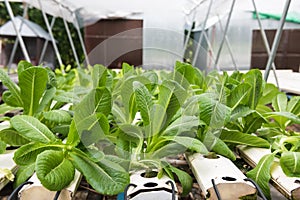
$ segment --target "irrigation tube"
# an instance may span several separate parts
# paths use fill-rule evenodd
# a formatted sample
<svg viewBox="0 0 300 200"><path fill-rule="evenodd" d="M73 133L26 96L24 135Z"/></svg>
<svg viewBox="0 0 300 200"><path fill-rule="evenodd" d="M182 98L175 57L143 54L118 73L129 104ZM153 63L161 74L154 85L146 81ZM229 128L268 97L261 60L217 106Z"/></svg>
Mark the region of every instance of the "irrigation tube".
<svg viewBox="0 0 300 200"><path fill-rule="evenodd" d="M24 186L28 184L30 184L30 185L34 183L31 181L27 181L21 184L15 189L13 191L8 198L8 200L15 200L17 197L18 193L22 188Z"/></svg>
<svg viewBox="0 0 300 200"><path fill-rule="evenodd" d="M21 35L16 25L14 15L9 2L7 1L9 0L5 0L5 4L10 17L12 21L13 26L17 35L18 40L19 40L22 51L24 55L26 61L31 62L26 48L25 44Z"/></svg>
<svg viewBox="0 0 300 200"><path fill-rule="evenodd" d="M203 32L205 31L206 24L211 10L213 2L213 0L210 0L210 1L207 13L205 17L205 19L202 25L202 29L199 40L197 46L194 57L193 56L193 60L192 65L195 66L199 52L200 49L203 36Z"/></svg>
<svg viewBox="0 0 300 200"><path fill-rule="evenodd" d="M169 185L170 183L172 190L172 200L175 200L176 198L175 186L173 182L170 180L165 183Z"/></svg>
<svg viewBox="0 0 300 200"><path fill-rule="evenodd" d="M213 187L214 190L218 200L222 200L221 197L220 193L216 184L215 185L215 181L216 180L212 179L211 180Z"/></svg>
<svg viewBox="0 0 300 200"><path fill-rule="evenodd" d="M127 194L128 190L130 186L136 187L138 186L132 183L130 183L125 187L124 192L124 198L123 196L124 200L127 200L128 199Z"/></svg>
<svg viewBox="0 0 300 200"><path fill-rule="evenodd" d="M279 44L283 29L283 28L287 14L291 1L292 0L287 0L285 4L282 17L281 17L279 26L276 32L276 33L272 47L269 58L267 63L265 72L264 76L264 80L267 81L271 67L271 66L274 61Z"/></svg>
<svg viewBox="0 0 300 200"><path fill-rule="evenodd" d="M256 15L258 23L260 30L261 35L264 43L265 48L267 52L268 56L270 56L270 48L269 43L268 43L266 34L261 22L261 21L256 5L255 0L252 0L252 1ZM279 85L278 78L276 72L276 67L274 62L272 62L272 70L273 70L276 83L277 87L280 88Z"/></svg>
<svg viewBox="0 0 300 200"><path fill-rule="evenodd" d="M236 0L233 0L231 6L229 14L227 20L225 28L223 37L219 48L217 54L215 64L215 69L216 67L219 71L218 65L217 67L218 63L220 57L221 51L223 47L225 41L229 26L229 22L230 22L233 10Z"/></svg>
<svg viewBox="0 0 300 200"><path fill-rule="evenodd" d="M50 35L51 41L52 39L53 47L54 49L58 60L60 67L63 63L62 62L61 57L58 50L55 40L53 35L52 30L50 26L45 12L42 5L41 0L38 0L40 8L42 12L43 17L49 33Z"/></svg>

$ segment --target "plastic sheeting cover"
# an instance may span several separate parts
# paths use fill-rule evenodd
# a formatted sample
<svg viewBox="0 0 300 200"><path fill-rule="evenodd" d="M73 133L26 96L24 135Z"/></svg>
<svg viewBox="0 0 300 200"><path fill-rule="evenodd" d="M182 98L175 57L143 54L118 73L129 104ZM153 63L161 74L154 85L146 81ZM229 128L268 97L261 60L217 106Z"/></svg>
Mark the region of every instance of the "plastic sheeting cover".
<svg viewBox="0 0 300 200"><path fill-rule="evenodd" d="M22 36L27 37L37 37L42 38L48 40L50 40L50 37L48 33L41 27L37 24L30 21L20 16L16 16L15 19L16 26L18 27ZM15 36L17 35L13 26L12 21L8 21L8 22L1 26L0 29L0 36Z"/></svg>

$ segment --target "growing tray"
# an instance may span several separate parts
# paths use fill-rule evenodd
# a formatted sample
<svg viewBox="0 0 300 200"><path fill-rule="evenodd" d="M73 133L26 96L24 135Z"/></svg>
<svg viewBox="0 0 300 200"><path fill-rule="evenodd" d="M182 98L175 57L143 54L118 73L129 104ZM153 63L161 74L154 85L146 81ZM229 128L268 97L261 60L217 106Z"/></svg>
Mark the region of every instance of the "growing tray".
<svg viewBox="0 0 300 200"><path fill-rule="evenodd" d="M256 195L257 191L255 187L249 181L245 181L246 177L230 160L220 155L219 155L214 159L207 158L201 154L197 153L195 154L187 155L187 160L191 168L196 179L199 184L201 189L206 195L211 200L218 200L216 189L215 191L214 186L216 187L222 199L229 199L233 200L248 196L248 199L256 199Z"/></svg>
<svg viewBox="0 0 300 200"><path fill-rule="evenodd" d="M300 178L287 177L282 170L279 163L278 159L276 159L271 169L271 180L275 188L285 196L286 198L294 200L300 200ZM237 148L240 155L250 166L255 167L263 156L271 153L270 149L258 148L252 147L240 146Z"/></svg>

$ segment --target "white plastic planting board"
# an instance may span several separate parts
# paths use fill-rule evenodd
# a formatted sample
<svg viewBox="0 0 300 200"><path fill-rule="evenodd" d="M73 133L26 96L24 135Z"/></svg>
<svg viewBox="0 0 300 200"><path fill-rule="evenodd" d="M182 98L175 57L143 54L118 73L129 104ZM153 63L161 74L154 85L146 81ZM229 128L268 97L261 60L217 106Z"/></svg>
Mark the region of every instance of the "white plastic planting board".
<svg viewBox="0 0 300 200"><path fill-rule="evenodd" d="M130 176L130 183L137 185L135 186L137 187L130 186L127 191L127 195L128 199L135 200L171 200L172 198L172 188L170 184L168 184L168 181L171 181L175 187L175 193L176 191L175 199L177 200L178 199L177 190L175 183L175 182L168 177L164 176L159 179L159 178L155 176L156 177L147 178L143 177L143 171L139 171L134 173Z"/></svg>
<svg viewBox="0 0 300 200"><path fill-rule="evenodd" d="M34 199L45 200L50 200L54 199L56 192L54 191L50 191L44 187L42 185L35 174L28 180L33 182L34 183L30 185L26 185L20 190L19 195L19 199L22 200L30 200ZM73 181L71 182L69 186L62 190L60 194L58 199L61 200L71 200L74 196L81 179L81 175L76 169L75 173L75 177Z"/></svg>
<svg viewBox="0 0 300 200"><path fill-rule="evenodd" d="M218 158L214 159L205 158L204 155L197 153L187 156L187 159L191 167L196 179L200 186L202 191L206 194L210 193L210 199L216 199L215 192L213 188L212 179L213 179L218 188L222 199L238 199L243 196L250 195L256 195L256 190L253 185L249 182L243 181L246 177L230 160L218 154Z"/></svg>
<svg viewBox="0 0 300 200"><path fill-rule="evenodd" d="M271 168L271 178L274 183L276 188L284 195L288 198L300 200L300 178L287 177L282 170L279 164L278 159L274 159L276 160ZM238 149L242 158L243 158L253 167L255 167L263 156L271 153L270 149L258 148L242 146L239 146Z"/></svg>
<svg viewBox="0 0 300 200"><path fill-rule="evenodd" d="M15 173L17 169L17 166L13 160L14 152L14 150L7 150L4 154L0 154L0 169L7 169L11 171L13 173ZM5 174L0 172L0 190L10 181L6 178Z"/></svg>

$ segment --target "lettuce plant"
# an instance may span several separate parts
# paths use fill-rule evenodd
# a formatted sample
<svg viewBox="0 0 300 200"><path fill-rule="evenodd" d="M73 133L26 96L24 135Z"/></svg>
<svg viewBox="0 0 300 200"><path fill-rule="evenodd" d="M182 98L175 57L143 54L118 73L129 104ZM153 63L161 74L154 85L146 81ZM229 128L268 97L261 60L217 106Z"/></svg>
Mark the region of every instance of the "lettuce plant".
<svg viewBox="0 0 300 200"><path fill-rule="evenodd" d="M178 69L178 73L182 75L189 84L193 96L193 100L198 103L198 115L200 123L199 124L197 134L198 139L205 145L207 149L214 152L225 156L233 160L236 159L231 148L238 144L242 144L250 146L269 147L269 143L263 139L253 135L261 125L264 119L256 109L263 94L263 89L265 86L263 83L261 73L257 70L252 70L245 74L243 74L236 72L229 77L226 72L222 74L213 71L206 75L201 74L198 70L187 64L178 63L174 70Z"/></svg>
<svg viewBox="0 0 300 200"><path fill-rule="evenodd" d="M29 63L25 61L21 61L18 65L18 84L12 81L8 75L2 70L0 70L0 78L3 83L8 89L3 94L3 98L4 104L0 105L3 109L7 108L6 112L10 110L19 109L22 115L33 116L45 123L50 129L61 129L61 127L66 127L71 121L71 113L63 110L58 110L69 101L62 98L58 98L57 93L57 84L55 74L49 69L37 66L33 66ZM0 139L7 144L14 146L20 146L29 142L29 141L12 128L8 128L0 131Z"/></svg>
<svg viewBox="0 0 300 200"><path fill-rule="evenodd" d="M75 169L79 170L95 190L103 194L115 194L123 191L129 180L129 172L136 169L157 170L160 178L164 173L173 178L175 173L181 182L185 193L191 189L192 178L185 172L170 165L165 159L169 156L189 152L197 152L207 154L211 151L235 160L234 147L239 144L272 149L272 154L265 156L254 170L247 174L257 181L267 194L271 163L278 157L283 170L289 176L299 176L299 133L287 130L288 125L299 122L300 105L298 96L289 100L273 85L265 83L259 70L251 70L244 74L237 72L232 74L213 72L206 74L188 64L177 62L172 72L164 71L147 71L125 64L119 73L107 69L103 66L97 64L91 68L73 70L69 67L58 70L54 73L42 67L35 67L26 62L21 62L18 67L19 85L12 82L4 72L0 70L0 78L8 89L3 95L4 105L0 109L18 108L23 110L23 114L11 118L11 128L0 131L0 139L14 146L21 146L15 153L15 162L20 166L15 183L20 184L35 172L44 186L51 190L60 190L67 186L73 178ZM66 103L72 103L72 111L62 111L58 109ZM57 133L64 134L62 138L58 137ZM254 178L261 177L260 181Z"/></svg>
<svg viewBox="0 0 300 200"><path fill-rule="evenodd" d="M20 167L17 173L17 178L14 185L19 185L36 172L39 179L44 186L50 190L60 190L67 186L74 178L74 170L77 169L84 175L87 180L98 192L111 195L121 192L128 183L129 179L128 173L118 164L106 159L102 151L93 149L93 144L100 140L107 132L109 128L107 117L111 109L111 97L110 92L102 83L106 82L107 78L106 69L97 65L93 70L94 81L92 86L81 94L82 100L76 100L68 98L64 93L59 91L63 91L58 82L73 84L72 77L69 80L65 74L63 79L58 77L53 73L44 68L33 66L29 63L25 62L21 62L18 67L19 81L19 85L13 83L5 73L1 73L1 80L7 85L9 90L4 93L4 100L6 104L21 108L23 113L10 119L11 128L2 130L0 134L3 139L13 146L21 146L16 152L14 156L14 160ZM71 100L75 102L73 111L72 113L58 109L63 105ZM57 137L57 133L61 130L60 126L67 126L64 132L67 130L67 138L63 140ZM65 94L72 89L64 87ZM99 126L102 132L97 132ZM104 75L100 76L101 69ZM88 71L86 76L91 76Z"/></svg>
<svg viewBox="0 0 300 200"><path fill-rule="evenodd" d="M14 156L15 162L21 166L17 176L17 185L25 180L35 171L39 179L44 186L50 190L61 190L69 184L74 179L74 169L79 170L94 189L103 194L113 195L123 191L125 187L129 182L129 174L120 165L107 159L104 153L94 145L105 138L109 131L109 124L106 116L110 113L111 107L111 96L109 90L104 87L96 87L89 92L78 104L74 105L74 115L65 141L58 139L52 131L44 124L34 117L24 115L16 116L11 119L11 125L18 133L31 142L20 147L16 152Z"/></svg>
<svg viewBox="0 0 300 200"><path fill-rule="evenodd" d="M185 194L189 191L192 185L192 180L187 173L176 168L168 164L165 160L166 157L186 152L187 150L204 153L207 153L207 149L199 140L195 138L199 121L197 114L197 110L192 110L197 106L197 102L193 101L188 83L182 75L177 72L167 72L163 74L153 71L148 71L140 73L139 69L135 69L125 64L114 87L112 95L113 99L111 129L111 133L108 137L115 146L114 153L118 156L110 156L110 159L118 160L126 164L126 168L130 171L142 168L148 170L154 169L159 171L158 175L160 178L164 172L173 178L175 173L183 185Z"/></svg>
<svg viewBox="0 0 300 200"><path fill-rule="evenodd" d="M217 78L216 86L213 90L213 99L218 101L218 104L213 107L216 113L222 113L216 118L222 120L221 126L214 130L214 135L219 137L215 141L221 140L221 142L216 142L212 150L231 158L230 153L226 147L227 146L232 147L233 144L240 144L257 147L271 148L272 154L267 155L262 158L256 168L246 174L258 183L263 190L266 196L270 197L270 193L269 184L271 167L273 162L277 162L275 158L278 157L280 165L286 175L299 177L299 134L288 127L294 124L299 124L300 106L299 97L294 97L289 100L285 94L280 92L274 85L264 82L260 71L256 70L251 70L244 74L236 72L229 76L225 73ZM206 131L207 127L199 129L202 137L208 137L210 134ZM217 124L214 120L213 124L205 118L203 121L210 124L207 130L211 130ZM204 105L204 110L200 109L200 118L204 117L202 113L211 106ZM226 105L227 110L217 106L219 103ZM214 119L213 114L207 119ZM226 146L219 144L223 142L227 143ZM227 117L225 113L230 113ZM217 146L221 146L220 150Z"/></svg>
<svg viewBox="0 0 300 200"><path fill-rule="evenodd" d="M278 93L272 101L272 107L267 110L266 108L262 114L268 121L258 130L258 134L262 137L267 139L271 144L271 149L272 153L264 156L259 162L257 166L251 171L247 175L257 181L267 196L270 197L270 190L268 185L270 178L271 167L274 162L278 162L282 169L285 174L290 177L300 177L300 133L293 130L288 127L294 124L300 124L300 97L292 97L289 101L285 93ZM260 177L259 179L256 177Z"/></svg>
<svg viewBox="0 0 300 200"><path fill-rule="evenodd" d="M91 155L86 149L82 149L78 146L80 142L80 138L74 121L72 122L66 142L64 143L59 139L43 124L35 118L30 116L20 115L12 118L11 121L12 126L22 135L32 142L22 146L15 152L14 159L16 163L20 166L17 176L17 185L23 182L35 171L39 179L44 186L50 190L57 191L61 190L70 184L74 177L75 169L79 170L94 189L103 194L107 194L109 195L116 194L122 191L129 181L128 173L120 166L118 164L106 159L104 155L101 151L97 151L97 158L95 155Z"/></svg>

